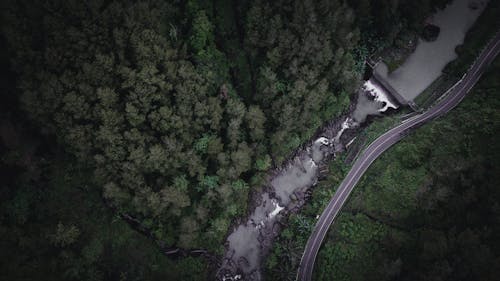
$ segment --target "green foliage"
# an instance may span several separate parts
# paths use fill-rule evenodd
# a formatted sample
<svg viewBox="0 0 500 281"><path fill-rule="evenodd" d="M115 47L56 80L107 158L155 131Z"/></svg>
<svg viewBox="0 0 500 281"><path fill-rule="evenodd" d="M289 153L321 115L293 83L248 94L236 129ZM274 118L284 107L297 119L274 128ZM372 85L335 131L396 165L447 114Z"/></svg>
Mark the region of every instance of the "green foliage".
<svg viewBox="0 0 500 281"><path fill-rule="evenodd" d="M346 104L338 101L343 89L349 94L359 76L352 71L354 63L349 53L359 40L359 34L354 24L354 15L349 7L336 1L327 2L299 1L290 1L289 3L256 1L250 5L246 21L247 37L247 49L255 61L262 62L255 68L257 92L254 97L267 117L266 126L270 127L271 156L278 164L299 145L311 137L317 127L324 122L338 115L346 108Z"/></svg>
<svg viewBox="0 0 500 281"><path fill-rule="evenodd" d="M201 184L201 187L199 191L201 191L205 189L215 189L218 185L219 178L216 176L205 176L202 180L200 184Z"/></svg>
<svg viewBox="0 0 500 281"><path fill-rule="evenodd" d="M236 190L241 190L248 189L248 186L245 181L244 181L240 179L236 180L236 181L232 183L232 187Z"/></svg>
<svg viewBox="0 0 500 281"><path fill-rule="evenodd" d="M191 34L189 42L195 53L198 54L209 44L213 41L213 27L207 16L203 10L199 10L194 16Z"/></svg>
<svg viewBox="0 0 500 281"><path fill-rule="evenodd" d="M34 146L29 167L19 166L9 176L12 182L1 181L7 184L0 186L0 215L2 219L0 230L2 237L0 257L0 271L5 280L33 280L37 279L50 280L171 280L206 280L206 266L200 258L184 258L174 261L164 256L153 242L134 230L102 204L99 189L90 180L91 170L81 166L75 166L73 158L65 156L62 152L53 153ZM2 170L14 168L9 163L0 162ZM34 143L32 134L26 142ZM16 209L25 208L22 213ZM18 204L22 198L23 205ZM25 217L21 221L18 216Z"/></svg>
<svg viewBox="0 0 500 281"><path fill-rule="evenodd" d="M361 61L373 50L393 41L407 29L417 30L417 23L434 7L429 0L419 5L396 0L390 6L373 0L327 1L196 1L90 1L80 2L59 0L41 3L8 0L2 11L2 29L6 42L5 55L16 72L12 97L18 97L24 115L52 141L48 147L61 147L73 157L69 164L87 167L86 179L76 179L78 184L97 186L93 196L101 196L117 214L128 214L150 230L152 236L167 246L205 247L219 254L223 248L223 240L232 219L246 212L249 192L264 181L266 170L282 163L290 153L313 135L317 127L346 110L360 75ZM133 249L125 249L127 239L139 239L123 228L123 221L110 226L111 215L103 215L99 199L79 193L73 202L93 202L77 215L64 204L69 216L55 215L50 229L44 229L44 236L54 245L74 252L36 252L37 257L56 256L65 261L46 271L64 272L69 279L139 279L154 280L166 267L172 280L201 280L205 269L197 259L183 259L177 263L162 261L155 255L144 256ZM6 207L19 225L29 222L36 191L21 189ZM316 210L310 208L305 216L292 218L289 222L300 229L300 237L310 232ZM279 253L295 253L305 239L287 232L285 239L297 238L281 248ZM407 168L419 166L421 159L408 156L402 151L398 157ZM325 188L317 194L313 207L321 206L333 192ZM50 173L51 185L65 186L72 176L67 172L62 179ZM79 223L87 212L95 209L95 227ZM336 183L346 168L337 162L332 165L340 171L329 177L329 183ZM395 183L398 175L394 172L376 183L380 185ZM9 151L1 160L13 161L23 158L17 151ZM269 267L292 267L298 256L293 255L286 261ZM124 259L130 255L140 268L148 260L152 268L137 269ZM395 188L380 193L389 198L396 192ZM112 263L119 263L120 273L112 270ZM409 148L421 152L421 145ZM57 201L50 197L43 205ZM417 169L416 178L426 171ZM413 192L417 185L411 185L408 192ZM106 261L108 251L115 253Z"/></svg>
<svg viewBox="0 0 500 281"><path fill-rule="evenodd" d="M194 144L194 149L198 152L202 154L206 153L207 152L209 143L211 142L213 137L208 135L204 135L204 136L197 140Z"/></svg>
<svg viewBox="0 0 500 281"><path fill-rule="evenodd" d="M264 124L266 120L265 114L262 111L258 106L250 106L247 112L245 117L247 125L250 131L250 135L252 140L255 141L260 141L264 138L265 130Z"/></svg>
<svg viewBox="0 0 500 281"><path fill-rule="evenodd" d="M183 191L187 191L189 186L189 181L187 180L185 175L181 175L174 178L173 184L175 188L180 190Z"/></svg>
<svg viewBox="0 0 500 281"><path fill-rule="evenodd" d="M388 4L378 0L349 0L358 16L357 20L363 35L363 44L372 52L392 45L399 41L404 42L409 42L403 38L409 34L418 34L422 29L425 22L425 18L430 15L438 9L442 8L451 0L445 0L433 1L427 0L415 2L395 0ZM398 47L406 48L406 43Z"/></svg>
<svg viewBox="0 0 500 281"><path fill-rule="evenodd" d="M256 164L255 164L257 169L261 171L264 171L270 168L271 164L271 160L270 156L266 154L267 155L263 155L265 156L256 160Z"/></svg>
<svg viewBox="0 0 500 281"><path fill-rule="evenodd" d="M56 229L55 233L50 235L49 238L52 243L56 246L60 247L64 247L72 244L76 242L79 235L80 235L80 231L77 227L73 225L69 226L65 226L60 222L59 222Z"/></svg>
<svg viewBox="0 0 500 281"><path fill-rule="evenodd" d="M12 63L19 65L19 83L23 84L22 105L29 113L29 117L51 134L55 134L58 142L82 164L93 168L93 173L105 199L118 211L129 213L141 221L153 220L150 226L152 232L166 239L171 246L176 245L174 230L179 228L185 217L195 217L199 226L189 239L199 241L210 221L198 219L192 206L204 205L213 214L226 222L217 224L223 227L230 220L224 202L233 200L236 204L229 213L236 215L235 210L246 206L247 189L235 192L225 187L245 173L251 176L258 171L253 164L256 158L262 158L268 149L260 144L265 134L266 117L258 105L245 105L239 98L229 80L230 75L226 55L215 46L215 29L210 14L196 1L190 1L186 7L188 21L179 21L181 7L152 0L143 3L123 2L104 5L98 1L90 1L96 8L82 14L83 7L62 1L54 1L50 10L64 11L65 17L60 17L58 13L43 14L43 24L34 18L21 23L21 18L44 9L37 4L25 9L22 2L14 3L5 11L6 23L6 34L9 47L13 52ZM189 34L177 33L173 42L167 36L164 21L174 22L177 32L185 31ZM220 236L214 238L220 245L225 231L216 231ZM221 98L222 87L228 91L227 99ZM257 156L251 149L261 145ZM36 32L43 40L33 37Z"/></svg>

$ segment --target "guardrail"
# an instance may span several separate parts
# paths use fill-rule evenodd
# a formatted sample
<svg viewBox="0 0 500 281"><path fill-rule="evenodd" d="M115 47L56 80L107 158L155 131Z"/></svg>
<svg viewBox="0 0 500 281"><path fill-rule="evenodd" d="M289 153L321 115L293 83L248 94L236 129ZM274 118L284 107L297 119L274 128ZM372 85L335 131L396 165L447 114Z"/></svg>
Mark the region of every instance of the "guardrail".
<svg viewBox="0 0 500 281"><path fill-rule="evenodd" d="M444 98L457 86L463 81L466 76L470 71L485 50L495 39L500 33L499 29L492 37L481 49L476 56L474 60L467 69L461 78L453 85L446 91L442 94L431 104L427 107L429 108L433 106Z"/></svg>

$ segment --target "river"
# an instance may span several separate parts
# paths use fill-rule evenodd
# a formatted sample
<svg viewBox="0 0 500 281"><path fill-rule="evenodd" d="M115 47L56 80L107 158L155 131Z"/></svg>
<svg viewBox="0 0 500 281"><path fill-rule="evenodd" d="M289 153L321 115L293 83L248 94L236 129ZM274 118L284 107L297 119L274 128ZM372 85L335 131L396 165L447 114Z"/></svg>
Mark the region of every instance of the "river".
<svg viewBox="0 0 500 281"><path fill-rule="evenodd" d="M444 9L437 12L430 18L429 23L440 27L440 33L435 41L429 42L419 39L416 49L406 60L400 67L391 73L388 73L387 65L380 62L374 70L381 76L408 101L412 101L421 93L437 78L441 75L444 68L448 63L454 60L457 56L455 48L463 43L466 33L473 24L487 4L487 0L455 0ZM475 6L475 9L471 9L470 6Z"/></svg>
<svg viewBox="0 0 500 281"><path fill-rule="evenodd" d="M330 125L325 127L318 138L312 141L302 149L298 151L295 157L289 161L282 167L274 171L265 189L266 191L259 194L253 205L255 206L249 217L233 229L227 240L227 249L218 276L221 280L262 280L260 269L262 258L267 255L274 239L278 235L280 228L279 220L292 209L300 207L305 203L304 199L306 191L317 183L320 168L329 157L342 150L350 140L341 141L341 137L345 130L357 127L365 120L367 115L378 115L390 108L396 109L398 106L382 88L373 81L369 80L359 89L356 106L348 115L341 117Z"/></svg>

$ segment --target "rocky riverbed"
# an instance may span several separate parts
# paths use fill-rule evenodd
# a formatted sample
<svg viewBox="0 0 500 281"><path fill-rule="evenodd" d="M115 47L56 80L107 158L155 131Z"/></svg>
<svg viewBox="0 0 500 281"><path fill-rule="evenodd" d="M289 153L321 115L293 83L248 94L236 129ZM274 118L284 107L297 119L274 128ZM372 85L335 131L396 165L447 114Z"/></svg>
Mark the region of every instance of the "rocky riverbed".
<svg viewBox="0 0 500 281"><path fill-rule="evenodd" d="M395 109L399 107L384 90L373 81L367 80L359 90L357 97L352 103L346 114L330 122L320 129L310 141L297 150L295 154L281 167L271 171L262 192L258 194L252 194L251 211L247 218L243 219L236 225L228 236L225 246L226 250L221 266L217 273L217 279L222 280L262 280L260 267L263 259L268 253L275 238L281 230L282 226L280 221L291 212L296 212L304 205L312 187L315 186L322 172L326 170L328 160L335 157L338 153L342 152L351 139L343 137L360 127L369 115L378 115L390 108Z"/></svg>

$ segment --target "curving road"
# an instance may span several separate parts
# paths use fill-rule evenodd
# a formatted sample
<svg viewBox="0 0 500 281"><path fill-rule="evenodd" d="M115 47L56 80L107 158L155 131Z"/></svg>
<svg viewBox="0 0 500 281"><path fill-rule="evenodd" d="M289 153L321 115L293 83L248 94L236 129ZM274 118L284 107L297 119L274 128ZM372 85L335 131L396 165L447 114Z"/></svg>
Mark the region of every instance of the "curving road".
<svg viewBox="0 0 500 281"><path fill-rule="evenodd" d="M318 252L328 230L352 191L354 187L371 164L385 151L404 137L408 131L416 128L446 113L458 105L465 96L472 88L476 84L486 68L500 52L500 31L493 38L486 46L460 81L453 86L446 92L445 97L429 110L423 113L406 120L396 127L390 130L372 142L358 158L321 215L307 243L298 269L297 280L308 281L312 279L314 263Z"/></svg>

